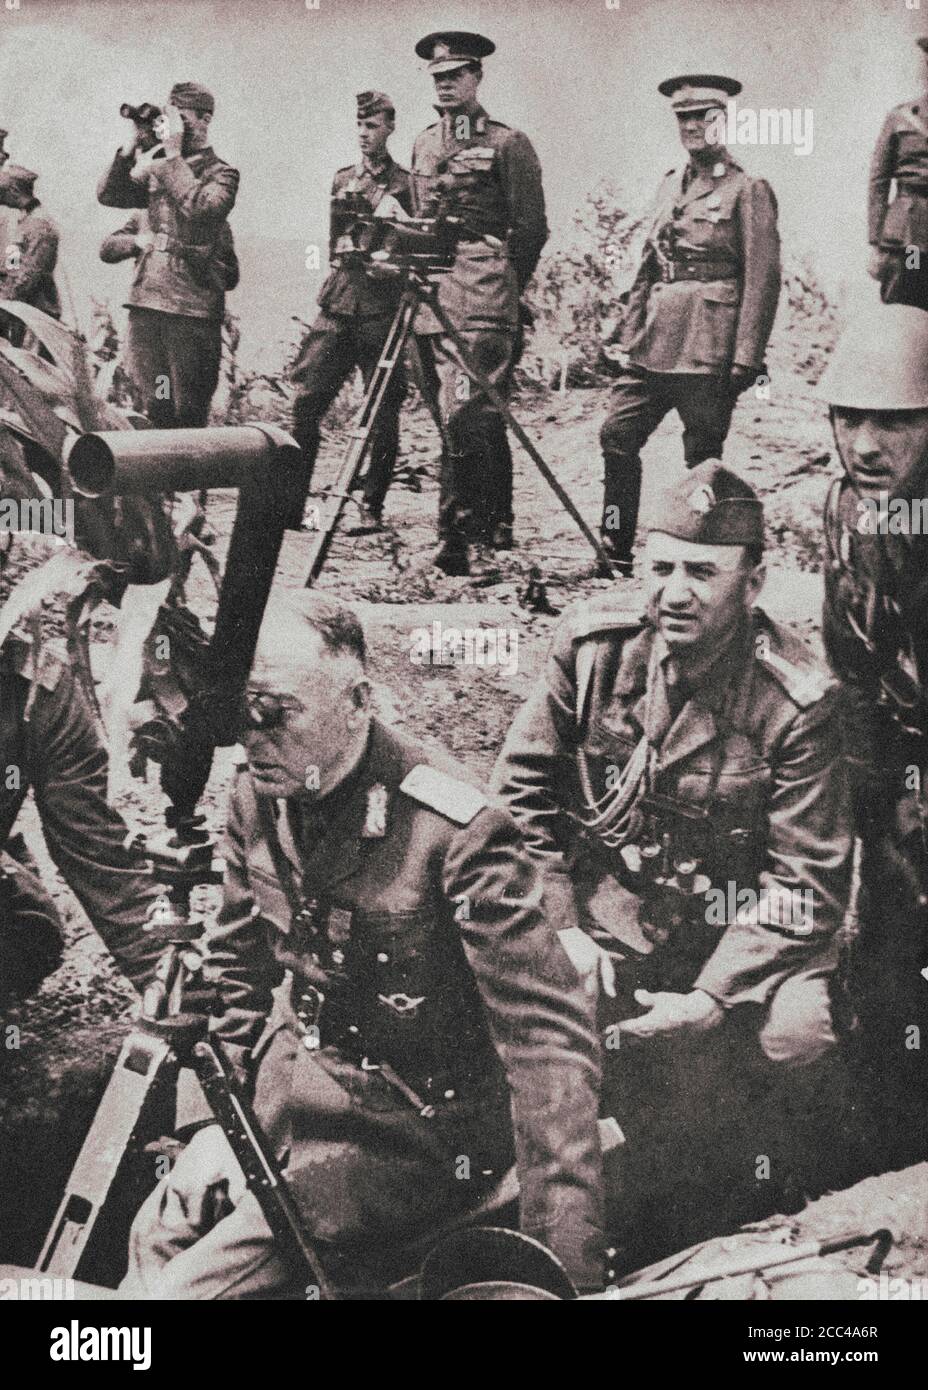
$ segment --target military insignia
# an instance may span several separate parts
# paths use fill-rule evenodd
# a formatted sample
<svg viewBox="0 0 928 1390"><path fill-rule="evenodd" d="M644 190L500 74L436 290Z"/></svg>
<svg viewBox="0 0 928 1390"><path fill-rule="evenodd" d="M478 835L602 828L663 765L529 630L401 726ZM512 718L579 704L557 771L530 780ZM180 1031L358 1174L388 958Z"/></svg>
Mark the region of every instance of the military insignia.
<svg viewBox="0 0 928 1390"><path fill-rule="evenodd" d="M716 497L709 483L703 483L693 490L687 500L692 511L705 515L716 505Z"/></svg>
<svg viewBox="0 0 928 1390"><path fill-rule="evenodd" d="M377 783L369 788L367 794L367 802L365 822L361 834L362 839L382 838L386 835L388 796L386 787L381 783Z"/></svg>
<svg viewBox="0 0 928 1390"><path fill-rule="evenodd" d="M725 163L719 160L713 167L712 172L712 176L715 178L723 177L725 173Z"/></svg>
<svg viewBox="0 0 928 1390"><path fill-rule="evenodd" d="M707 207L711 209L718 209L721 205L721 197L717 193L709 196L706 201Z"/></svg>
<svg viewBox="0 0 928 1390"><path fill-rule="evenodd" d="M708 213L708 220L713 223L718 223L721 219L722 215L720 211L713 210Z"/></svg>
<svg viewBox="0 0 928 1390"><path fill-rule="evenodd" d="M350 909L332 908L327 917L326 934L329 941L335 946L345 945L350 939L351 932L352 914Z"/></svg>

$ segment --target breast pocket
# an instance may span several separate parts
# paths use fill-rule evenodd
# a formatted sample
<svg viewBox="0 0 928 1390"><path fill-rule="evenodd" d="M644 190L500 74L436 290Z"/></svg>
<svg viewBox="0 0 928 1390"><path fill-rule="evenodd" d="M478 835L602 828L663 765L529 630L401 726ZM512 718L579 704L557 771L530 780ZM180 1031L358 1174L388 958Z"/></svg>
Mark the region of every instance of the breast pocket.
<svg viewBox="0 0 928 1390"><path fill-rule="evenodd" d="M386 1057L407 1057L427 1050L436 1014L441 983L437 977L434 962L434 923L431 911L384 914L363 921L358 941L359 965L368 983L361 1032L369 1049Z"/></svg>
<svg viewBox="0 0 928 1390"><path fill-rule="evenodd" d="M285 935L291 932L292 908L278 878L252 866L249 870L249 879L255 904L261 916L275 928Z"/></svg>
<svg viewBox="0 0 928 1390"><path fill-rule="evenodd" d="M741 295L738 284L734 281L720 281L702 285L700 296L696 303L697 322L694 343L694 356L697 361L711 367L727 367L732 360Z"/></svg>

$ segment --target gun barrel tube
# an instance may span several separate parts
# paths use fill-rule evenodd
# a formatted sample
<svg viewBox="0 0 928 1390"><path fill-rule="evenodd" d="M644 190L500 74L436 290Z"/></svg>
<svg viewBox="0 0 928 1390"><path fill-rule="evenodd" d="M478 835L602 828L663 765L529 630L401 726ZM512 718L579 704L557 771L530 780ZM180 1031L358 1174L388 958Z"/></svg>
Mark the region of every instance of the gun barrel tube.
<svg viewBox="0 0 928 1390"><path fill-rule="evenodd" d="M295 468L301 460L300 449L290 435L272 425L244 425L202 428L105 431L81 435L73 442L67 457L67 466L75 490L84 497L122 496L241 486L258 464L274 458L275 465Z"/></svg>

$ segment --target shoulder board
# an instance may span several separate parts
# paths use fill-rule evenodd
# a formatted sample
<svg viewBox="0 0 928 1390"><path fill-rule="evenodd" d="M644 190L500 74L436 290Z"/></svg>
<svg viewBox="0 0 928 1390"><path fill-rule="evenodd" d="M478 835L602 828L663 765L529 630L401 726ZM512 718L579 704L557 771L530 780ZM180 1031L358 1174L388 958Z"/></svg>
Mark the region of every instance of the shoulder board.
<svg viewBox="0 0 928 1390"><path fill-rule="evenodd" d="M758 658L769 670L771 674L785 690L794 703L804 708L814 704L823 698L834 683L830 676L813 666L800 665L769 649L758 652Z"/></svg>
<svg viewBox="0 0 928 1390"><path fill-rule="evenodd" d="M353 173L356 166L352 164L350 165L341 167L336 170L335 178L341 175Z"/></svg>
<svg viewBox="0 0 928 1390"><path fill-rule="evenodd" d="M64 660L44 645L39 655L39 667L37 673L35 656L32 644L28 639L12 634L4 644L4 650L8 655L17 674L30 681L35 680L37 684L49 691L55 690L66 667Z"/></svg>
<svg viewBox="0 0 928 1390"><path fill-rule="evenodd" d="M568 612L565 618L565 625L572 640L576 641L610 631L640 631L644 625L644 620L640 612L627 608L605 604L601 607L585 604L578 604Z"/></svg>
<svg viewBox="0 0 928 1390"><path fill-rule="evenodd" d="M419 764L410 771L400 785L400 791L459 824L466 825L488 804L487 798L482 792L466 783L427 764Z"/></svg>

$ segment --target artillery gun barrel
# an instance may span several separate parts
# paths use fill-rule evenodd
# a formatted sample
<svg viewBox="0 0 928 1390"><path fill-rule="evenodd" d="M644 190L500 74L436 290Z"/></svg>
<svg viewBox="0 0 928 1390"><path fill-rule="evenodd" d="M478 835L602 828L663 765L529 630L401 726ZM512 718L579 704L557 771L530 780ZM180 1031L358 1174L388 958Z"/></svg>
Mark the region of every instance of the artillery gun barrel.
<svg viewBox="0 0 928 1390"><path fill-rule="evenodd" d="M67 467L75 490L84 497L123 496L242 486L262 462L294 470L302 458L298 445L286 432L272 425L249 425L201 428L110 431L82 434L73 443L67 457Z"/></svg>

